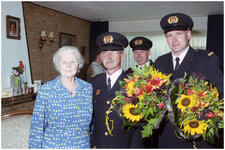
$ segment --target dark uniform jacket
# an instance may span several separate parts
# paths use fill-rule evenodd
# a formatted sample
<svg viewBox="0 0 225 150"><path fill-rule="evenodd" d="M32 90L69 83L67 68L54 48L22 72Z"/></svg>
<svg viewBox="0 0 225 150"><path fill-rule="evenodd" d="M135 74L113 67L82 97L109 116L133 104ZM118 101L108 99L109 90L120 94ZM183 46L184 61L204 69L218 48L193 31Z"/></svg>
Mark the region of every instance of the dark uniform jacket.
<svg viewBox="0 0 225 150"><path fill-rule="evenodd" d="M131 67L127 69L126 72L127 74L128 72L128 75L133 73L133 71ZM151 59L150 61L149 59L149 64L152 65L154 64ZM138 66L137 64L136 67Z"/></svg>
<svg viewBox="0 0 225 150"><path fill-rule="evenodd" d="M96 146L98 148L142 148L143 146L143 140L141 136L141 128L137 128L126 129L128 128L124 126L122 130L123 123L123 119L119 116L117 111L113 109L113 112L109 114L109 118L110 120L114 120L113 125L113 129L112 133L113 137L109 134L105 124L106 110L107 112L111 105L111 101L116 97L115 92L121 90L120 83L119 85L119 80L124 80L122 79L127 78L127 74L125 72L121 72L123 73L121 74L112 88L110 92L108 92L108 90L106 82L106 73L99 74L94 77L90 78L89 82L92 84L93 88L93 135L91 143L92 147ZM111 128L111 124L109 121L110 126Z"/></svg>
<svg viewBox="0 0 225 150"><path fill-rule="evenodd" d="M175 73L174 70L172 56L171 52L162 56L159 57L155 62L155 66L160 72L170 74L168 73L173 73L172 77L171 75L171 80L173 81L178 78L183 78L184 76L184 72L186 72L190 76L192 72L199 73L200 73L207 78L208 81L218 88L218 90L220 93L221 98L223 98L223 75L219 68L219 61L218 56L207 50L194 50L194 49L190 47L187 53L179 67L177 71ZM194 145L192 140L188 141L183 139L179 139L175 134L175 128L168 122L170 121L165 122L164 120L164 125L162 122L161 125L161 129L158 130L159 138L158 137L159 148L193 148L193 144ZM198 148L200 148L215 147L207 142L201 138L195 140L197 149Z"/></svg>

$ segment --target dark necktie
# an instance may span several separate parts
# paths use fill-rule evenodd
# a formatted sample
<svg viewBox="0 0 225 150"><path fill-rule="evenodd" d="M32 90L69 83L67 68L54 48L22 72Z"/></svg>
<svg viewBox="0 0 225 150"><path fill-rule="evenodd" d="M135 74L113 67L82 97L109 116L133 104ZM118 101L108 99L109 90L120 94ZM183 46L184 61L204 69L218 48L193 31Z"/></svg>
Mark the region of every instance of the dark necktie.
<svg viewBox="0 0 225 150"><path fill-rule="evenodd" d="M179 60L180 60L178 56L175 60L176 60L175 71L176 71L179 66Z"/></svg>
<svg viewBox="0 0 225 150"><path fill-rule="evenodd" d="M111 80L109 76L108 81L108 90L110 93L111 87Z"/></svg>

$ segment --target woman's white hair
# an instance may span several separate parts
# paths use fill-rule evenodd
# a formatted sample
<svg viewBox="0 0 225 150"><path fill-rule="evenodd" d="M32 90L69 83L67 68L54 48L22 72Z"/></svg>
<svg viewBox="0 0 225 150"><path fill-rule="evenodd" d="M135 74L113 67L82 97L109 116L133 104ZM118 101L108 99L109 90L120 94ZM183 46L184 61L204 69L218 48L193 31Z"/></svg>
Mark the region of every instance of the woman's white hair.
<svg viewBox="0 0 225 150"><path fill-rule="evenodd" d="M60 60L60 56L61 58L62 53L67 52L71 52L75 53L76 58L79 66L77 74L78 73L79 73L81 68L83 67L84 63L83 57L82 57L80 52L79 51L77 47L69 46L65 46L61 47L54 55L53 58L53 62L56 70L59 72L59 67L58 67Z"/></svg>

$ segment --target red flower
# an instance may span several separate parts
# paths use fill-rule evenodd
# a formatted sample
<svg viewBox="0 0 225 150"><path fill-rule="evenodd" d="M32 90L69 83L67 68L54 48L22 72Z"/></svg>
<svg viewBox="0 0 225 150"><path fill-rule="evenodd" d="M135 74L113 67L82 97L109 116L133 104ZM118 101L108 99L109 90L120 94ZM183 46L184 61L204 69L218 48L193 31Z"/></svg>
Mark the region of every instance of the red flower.
<svg viewBox="0 0 225 150"><path fill-rule="evenodd" d="M21 61L19 61L20 65L19 66L20 68L24 68L23 62Z"/></svg>
<svg viewBox="0 0 225 150"><path fill-rule="evenodd" d="M163 103L159 103L158 105L158 109L159 107L160 109L165 105Z"/></svg>
<svg viewBox="0 0 225 150"><path fill-rule="evenodd" d="M205 115L209 118L214 118L215 116L215 114L211 112Z"/></svg>
<svg viewBox="0 0 225 150"><path fill-rule="evenodd" d="M142 89L135 87L136 92L137 96L143 95L143 89Z"/></svg>
<svg viewBox="0 0 225 150"><path fill-rule="evenodd" d="M97 96L100 92L99 88L97 91L96 89L96 94Z"/></svg>
<svg viewBox="0 0 225 150"><path fill-rule="evenodd" d="M191 109L194 113L196 109L193 107Z"/></svg>
<svg viewBox="0 0 225 150"><path fill-rule="evenodd" d="M193 91L192 90L188 90L188 95L192 95L193 93Z"/></svg>
<svg viewBox="0 0 225 150"><path fill-rule="evenodd" d="M123 100L127 100L125 101L129 102L129 97L127 97Z"/></svg>
<svg viewBox="0 0 225 150"><path fill-rule="evenodd" d="M203 98L207 96L205 95L209 92L203 92L200 90L197 95L199 98Z"/></svg>
<svg viewBox="0 0 225 150"><path fill-rule="evenodd" d="M147 94L152 92L153 90L153 85L152 87L150 82L147 83L149 84L145 85L144 86L146 93Z"/></svg>
<svg viewBox="0 0 225 150"><path fill-rule="evenodd" d="M160 82L160 81L157 77L153 77L153 80L149 79L145 80L151 83L150 84L154 85L159 86Z"/></svg>

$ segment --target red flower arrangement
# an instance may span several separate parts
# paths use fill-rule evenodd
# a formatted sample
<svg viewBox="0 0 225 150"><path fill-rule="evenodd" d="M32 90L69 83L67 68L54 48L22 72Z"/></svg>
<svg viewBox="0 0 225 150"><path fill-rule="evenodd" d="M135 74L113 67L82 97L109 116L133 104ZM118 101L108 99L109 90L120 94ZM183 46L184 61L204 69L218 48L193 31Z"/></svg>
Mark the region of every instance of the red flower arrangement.
<svg viewBox="0 0 225 150"><path fill-rule="evenodd" d="M22 61L19 61L19 66L15 67L12 67L13 71L11 72L16 76L21 76L19 75L23 74L24 70L24 66Z"/></svg>

